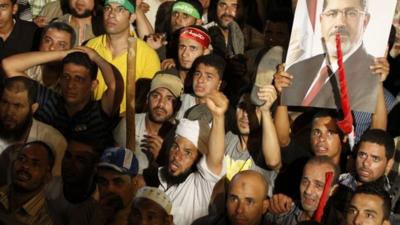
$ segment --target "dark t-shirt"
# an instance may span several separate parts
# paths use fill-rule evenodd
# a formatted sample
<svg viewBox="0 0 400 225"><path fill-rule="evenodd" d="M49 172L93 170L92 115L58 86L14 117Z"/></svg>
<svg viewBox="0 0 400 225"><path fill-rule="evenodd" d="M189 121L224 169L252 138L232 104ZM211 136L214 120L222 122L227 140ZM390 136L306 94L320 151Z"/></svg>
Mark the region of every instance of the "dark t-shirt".
<svg viewBox="0 0 400 225"><path fill-rule="evenodd" d="M32 22L25 21L17 19L15 19L15 24L13 29L8 38L5 40L0 39L0 61L5 58L12 55L16 54L30 51L34 50L39 42L39 34L38 27Z"/></svg>
<svg viewBox="0 0 400 225"><path fill-rule="evenodd" d="M41 121L51 125L60 131L67 139L76 138L87 140L94 143L97 143L101 146L112 146L114 142L112 134L113 124L114 119L106 115L102 109L101 101L90 101L83 109L72 116L69 116L65 107L65 103L63 97L57 93L43 86L38 84L37 102L39 103L39 107L34 116Z"/></svg>

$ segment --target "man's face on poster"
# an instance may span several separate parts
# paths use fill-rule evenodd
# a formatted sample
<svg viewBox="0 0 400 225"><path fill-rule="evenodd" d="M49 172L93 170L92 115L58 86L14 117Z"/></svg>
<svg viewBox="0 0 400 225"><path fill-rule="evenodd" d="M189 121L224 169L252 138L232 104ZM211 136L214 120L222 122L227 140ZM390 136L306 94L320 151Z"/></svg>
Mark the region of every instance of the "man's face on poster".
<svg viewBox="0 0 400 225"><path fill-rule="evenodd" d="M326 42L328 53L332 56L336 56L336 33L340 33L341 37L341 45L344 56L349 53L361 43L363 38L363 34L369 21L369 15L362 3L363 0L325 0L323 12L320 16L321 23L322 35Z"/></svg>

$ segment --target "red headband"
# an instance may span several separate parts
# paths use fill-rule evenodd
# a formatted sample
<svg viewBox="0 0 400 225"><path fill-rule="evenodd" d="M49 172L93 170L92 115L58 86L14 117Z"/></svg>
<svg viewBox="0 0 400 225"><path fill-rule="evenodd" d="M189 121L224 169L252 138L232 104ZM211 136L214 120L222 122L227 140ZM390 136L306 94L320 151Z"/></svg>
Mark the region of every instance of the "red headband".
<svg viewBox="0 0 400 225"><path fill-rule="evenodd" d="M208 48L211 41L209 35L207 34L203 31L197 28L190 27L186 27L188 28L185 28L181 31L180 36L181 38L185 38L192 39L200 43L204 48Z"/></svg>

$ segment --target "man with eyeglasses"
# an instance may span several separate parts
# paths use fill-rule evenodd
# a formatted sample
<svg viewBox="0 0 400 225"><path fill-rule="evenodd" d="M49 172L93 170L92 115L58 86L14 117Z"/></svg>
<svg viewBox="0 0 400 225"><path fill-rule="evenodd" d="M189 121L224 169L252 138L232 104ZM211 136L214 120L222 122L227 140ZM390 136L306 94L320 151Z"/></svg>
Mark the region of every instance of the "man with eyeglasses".
<svg viewBox="0 0 400 225"><path fill-rule="evenodd" d="M332 0L324 0L323 7L323 11L320 15L321 31L323 39L323 46L326 46L326 54L321 54L294 64L287 69L287 72L293 76L292 85L283 92L282 99L286 105L295 105L310 106L328 108L336 108L336 101L339 96L338 81L339 83L337 60L336 35L340 33L341 44L351 106L353 110L373 113L375 111L375 107L378 97L378 84L379 76L373 74L377 68L372 65L375 64L374 57L368 54L365 49L363 43L363 35L370 19L370 15L367 10L367 0L350 0L346 1Z"/></svg>
<svg viewBox="0 0 400 225"><path fill-rule="evenodd" d="M136 8L134 1L128 0L106 0L104 5L103 18L104 27L106 33L91 40L87 44L88 47L92 48L101 56L110 63L114 65L120 71L126 86L127 68L128 42L128 36L137 36L131 24L137 19ZM136 80L143 78L152 78L156 72L160 70L160 61L156 52L141 39L137 39L136 60L136 65L135 69L136 73ZM99 70L98 79L99 83L94 93L96 99L100 99L107 88L106 83L100 74L102 73ZM120 106L120 113L125 112L126 106L126 98L124 92L124 96Z"/></svg>

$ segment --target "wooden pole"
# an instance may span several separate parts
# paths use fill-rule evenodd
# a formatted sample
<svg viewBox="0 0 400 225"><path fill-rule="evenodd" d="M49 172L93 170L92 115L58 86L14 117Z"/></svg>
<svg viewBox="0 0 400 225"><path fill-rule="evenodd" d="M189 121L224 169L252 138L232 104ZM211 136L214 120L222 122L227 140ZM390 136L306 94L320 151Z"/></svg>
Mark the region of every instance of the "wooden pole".
<svg viewBox="0 0 400 225"><path fill-rule="evenodd" d="M128 37L128 45L127 66L126 89L126 147L131 150L135 152L136 143L135 138L135 92L136 86L135 88L136 80L136 57L137 39L134 37Z"/></svg>

